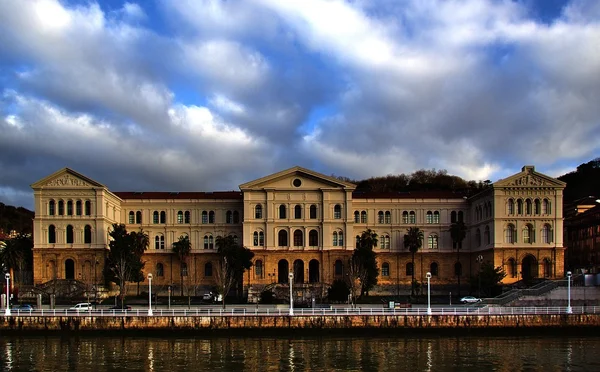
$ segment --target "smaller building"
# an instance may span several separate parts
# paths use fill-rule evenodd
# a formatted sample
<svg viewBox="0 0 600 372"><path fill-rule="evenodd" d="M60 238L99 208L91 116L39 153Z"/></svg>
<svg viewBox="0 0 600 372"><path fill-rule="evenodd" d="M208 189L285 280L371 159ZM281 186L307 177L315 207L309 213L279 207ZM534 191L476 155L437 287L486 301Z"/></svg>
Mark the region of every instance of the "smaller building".
<svg viewBox="0 0 600 372"><path fill-rule="evenodd" d="M565 223L567 251L567 269L574 272L591 273L600 273L600 199L590 196L576 201L570 204L565 207Z"/></svg>

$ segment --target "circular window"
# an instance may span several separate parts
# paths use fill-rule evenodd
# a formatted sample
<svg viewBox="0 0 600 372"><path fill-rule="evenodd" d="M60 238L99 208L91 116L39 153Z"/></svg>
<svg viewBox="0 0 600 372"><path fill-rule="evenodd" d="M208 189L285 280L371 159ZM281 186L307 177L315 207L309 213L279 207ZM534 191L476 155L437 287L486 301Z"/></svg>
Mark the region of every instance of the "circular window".
<svg viewBox="0 0 600 372"><path fill-rule="evenodd" d="M293 185L296 187L300 187L302 183L303 182L299 179L294 179L293 181Z"/></svg>

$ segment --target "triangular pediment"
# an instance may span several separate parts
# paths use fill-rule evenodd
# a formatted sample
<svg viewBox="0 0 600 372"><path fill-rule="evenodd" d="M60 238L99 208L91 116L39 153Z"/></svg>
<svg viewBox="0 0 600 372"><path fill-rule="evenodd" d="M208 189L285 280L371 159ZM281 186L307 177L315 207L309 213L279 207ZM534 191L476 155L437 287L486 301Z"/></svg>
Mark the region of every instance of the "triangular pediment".
<svg viewBox="0 0 600 372"><path fill-rule="evenodd" d="M43 188L79 188L83 187L87 188L94 187L103 187L105 186L99 183L68 168L64 168L42 179L31 185L32 189Z"/></svg>
<svg viewBox="0 0 600 372"><path fill-rule="evenodd" d="M250 190L273 189L286 189L309 190L328 188L333 188L353 190L357 187L354 184L340 180L334 177L327 176L317 172L297 166L292 168L240 185L240 190L245 191Z"/></svg>
<svg viewBox="0 0 600 372"><path fill-rule="evenodd" d="M501 180L494 183L494 187L554 187L565 188L566 183L538 172L536 172L534 166L524 166L521 172Z"/></svg>

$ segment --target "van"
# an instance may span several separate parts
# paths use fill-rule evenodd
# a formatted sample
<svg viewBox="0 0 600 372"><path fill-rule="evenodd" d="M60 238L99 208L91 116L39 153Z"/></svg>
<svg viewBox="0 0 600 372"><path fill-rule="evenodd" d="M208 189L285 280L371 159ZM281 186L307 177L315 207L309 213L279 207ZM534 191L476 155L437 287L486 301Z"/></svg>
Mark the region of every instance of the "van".
<svg viewBox="0 0 600 372"><path fill-rule="evenodd" d="M83 311L87 311L92 310L92 304L90 303L79 303L74 306L68 309L70 310Z"/></svg>

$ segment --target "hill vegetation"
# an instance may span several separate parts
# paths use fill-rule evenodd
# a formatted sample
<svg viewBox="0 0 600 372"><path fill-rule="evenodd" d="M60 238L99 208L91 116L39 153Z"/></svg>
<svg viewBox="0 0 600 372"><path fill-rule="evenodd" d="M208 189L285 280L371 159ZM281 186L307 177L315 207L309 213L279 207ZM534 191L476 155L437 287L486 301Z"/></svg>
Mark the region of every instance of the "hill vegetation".
<svg viewBox="0 0 600 372"><path fill-rule="evenodd" d="M598 198L600 198L600 158L595 158L589 162L579 165L576 170L559 177L558 179L568 184L564 192L563 202L567 204L579 199L591 196Z"/></svg>
<svg viewBox="0 0 600 372"><path fill-rule="evenodd" d="M22 207L16 207L0 203L0 231L3 231L7 234L14 229L17 233L24 234L32 234L34 212Z"/></svg>

